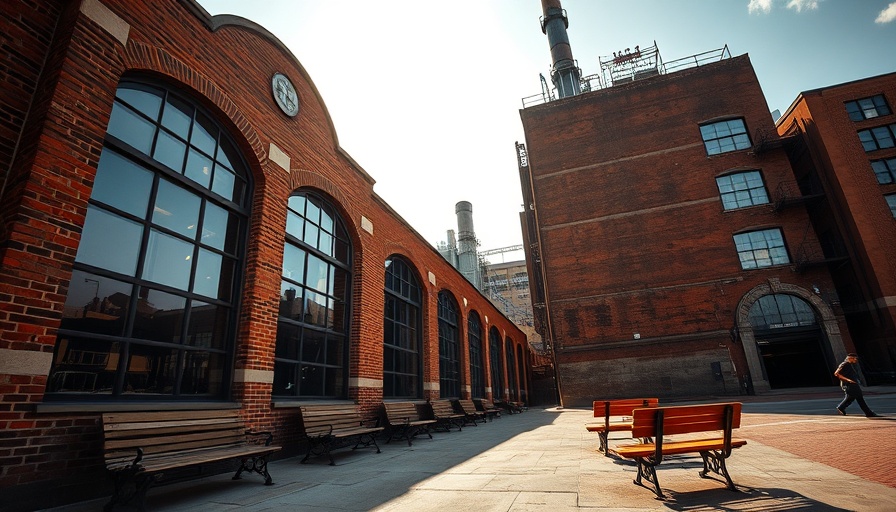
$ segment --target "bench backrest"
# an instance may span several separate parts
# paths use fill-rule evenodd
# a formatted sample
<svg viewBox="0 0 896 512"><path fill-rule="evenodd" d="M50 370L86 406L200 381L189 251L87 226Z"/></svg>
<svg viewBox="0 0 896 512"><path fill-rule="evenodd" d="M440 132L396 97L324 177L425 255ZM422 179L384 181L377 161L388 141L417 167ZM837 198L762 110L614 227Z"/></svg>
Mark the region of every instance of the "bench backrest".
<svg viewBox="0 0 896 512"><path fill-rule="evenodd" d="M457 414L454 410L452 403L448 400L434 400L430 402L433 414L436 418L443 417L449 417Z"/></svg>
<svg viewBox="0 0 896 512"><path fill-rule="evenodd" d="M471 399L460 399L456 401L464 414L475 414L480 413L478 412L475 405Z"/></svg>
<svg viewBox="0 0 896 512"><path fill-rule="evenodd" d="M306 435L311 436L326 434L334 430L358 427L363 422L358 405L350 404L309 404L300 406L302 427Z"/></svg>
<svg viewBox="0 0 896 512"><path fill-rule="evenodd" d="M144 456L204 448L246 444L246 429L237 409L222 410L168 411L105 413L102 417L104 440L104 456L107 465L135 459L138 447L143 450Z"/></svg>
<svg viewBox="0 0 896 512"><path fill-rule="evenodd" d="M723 430L730 439L731 429L740 427L742 403L737 402L727 403L633 409L632 437L637 438L657 437L661 439L662 435L670 435Z"/></svg>
<svg viewBox="0 0 896 512"><path fill-rule="evenodd" d="M612 416L631 416L633 410L637 408L650 407L658 407L659 403L658 398L637 398L635 399L599 400L593 401L593 414L596 419L602 417L608 419Z"/></svg>
<svg viewBox="0 0 896 512"><path fill-rule="evenodd" d="M405 422L405 420L412 421L419 421L421 418L416 404L412 402L384 402L383 404L387 421L391 424L397 424Z"/></svg>

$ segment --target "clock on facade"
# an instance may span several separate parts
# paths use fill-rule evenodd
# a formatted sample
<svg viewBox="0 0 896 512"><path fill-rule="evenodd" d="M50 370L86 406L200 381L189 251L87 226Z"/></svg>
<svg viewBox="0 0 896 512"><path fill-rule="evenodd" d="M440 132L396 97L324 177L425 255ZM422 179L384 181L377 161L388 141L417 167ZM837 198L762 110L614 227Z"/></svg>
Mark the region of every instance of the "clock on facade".
<svg viewBox="0 0 896 512"><path fill-rule="evenodd" d="M283 73L275 73L272 78L272 93L277 104L286 115L293 117L297 115L299 111L299 103L296 91L290 80Z"/></svg>

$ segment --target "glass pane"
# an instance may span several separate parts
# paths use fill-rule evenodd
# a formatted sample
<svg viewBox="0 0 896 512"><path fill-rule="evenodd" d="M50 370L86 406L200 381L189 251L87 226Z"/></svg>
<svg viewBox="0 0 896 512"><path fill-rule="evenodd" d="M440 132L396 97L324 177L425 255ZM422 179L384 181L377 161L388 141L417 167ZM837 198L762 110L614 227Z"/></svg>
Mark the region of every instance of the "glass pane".
<svg viewBox="0 0 896 512"><path fill-rule="evenodd" d="M131 344L127 366L125 387L122 393L173 394L177 372L177 361L178 351L170 348L146 346L137 344Z"/></svg>
<svg viewBox="0 0 896 512"><path fill-rule="evenodd" d="M705 142L706 151L710 155L718 154L721 153L721 147L718 140L711 140Z"/></svg>
<svg viewBox="0 0 896 512"><path fill-rule="evenodd" d="M150 234L148 246L147 246L142 278L158 283L167 285L187 291L190 281L191 261L193 254L193 245L153 229Z"/></svg>
<svg viewBox="0 0 896 512"><path fill-rule="evenodd" d="M321 230L317 248L324 254L332 256L333 254L333 246L334 240L333 236L322 231Z"/></svg>
<svg viewBox="0 0 896 512"><path fill-rule="evenodd" d="M216 161L231 170L237 169L236 165L241 161L238 151L230 142L226 137L221 137L216 156Z"/></svg>
<svg viewBox="0 0 896 512"><path fill-rule="evenodd" d="M225 348L225 338L227 330L230 308L218 306L194 300L191 307L188 326L186 344L197 347L221 350Z"/></svg>
<svg viewBox="0 0 896 512"><path fill-rule="evenodd" d="M194 240L196 236L201 201L199 197L186 190L165 180L160 180L154 209L151 222Z"/></svg>
<svg viewBox="0 0 896 512"><path fill-rule="evenodd" d="M320 231L318 227L310 223L306 222L304 228L304 235L302 239L304 243L312 247L318 247L318 236Z"/></svg>
<svg viewBox="0 0 896 512"><path fill-rule="evenodd" d="M333 366L342 366L345 362L345 342L344 338L338 337L334 337L331 335L328 340L327 346L326 363Z"/></svg>
<svg viewBox="0 0 896 512"><path fill-rule="evenodd" d="M194 181L205 188L208 188L211 181L212 164L212 160L206 156L192 149L191 148L187 161L186 167L184 172L185 176Z"/></svg>
<svg viewBox="0 0 896 512"><path fill-rule="evenodd" d="M193 108L175 97L169 96L166 102L162 117L161 124L170 130L184 140L188 139L190 126L192 121Z"/></svg>
<svg viewBox="0 0 896 512"><path fill-rule="evenodd" d="M141 112L153 120L159 119L159 113L162 103L162 99L159 95L148 92L144 90L122 87L116 91L116 97L127 103L132 107Z"/></svg>
<svg viewBox="0 0 896 512"><path fill-rule="evenodd" d="M155 148L152 155L154 159L173 170L180 173L184 165L184 159L186 148L186 144L164 131L160 131Z"/></svg>
<svg viewBox="0 0 896 512"><path fill-rule="evenodd" d="M300 368L300 389L299 391L301 396L322 396L324 393L324 369L317 366L302 365Z"/></svg>
<svg viewBox="0 0 896 512"><path fill-rule="evenodd" d="M332 215L326 211L321 211L321 217L320 226L322 230L332 234L333 231L334 221Z"/></svg>
<svg viewBox="0 0 896 512"><path fill-rule="evenodd" d="M183 395L195 395L218 394L222 386L224 370L224 354L199 351L186 351L184 355L184 365L179 393Z"/></svg>
<svg viewBox="0 0 896 512"><path fill-rule="evenodd" d="M226 298L227 294L225 290L229 287L229 280L222 281L222 267L224 263L222 255L200 248L196 268L196 275L193 288L193 291L198 294L215 298ZM222 289L223 293L218 291Z"/></svg>
<svg viewBox="0 0 896 512"><path fill-rule="evenodd" d="M300 240L302 240L303 236L303 232L304 220L293 212L289 210L287 212L287 221L286 232Z"/></svg>
<svg viewBox="0 0 896 512"><path fill-rule="evenodd" d="M131 284L76 270L72 275L63 311L63 316L60 328L100 334L119 335L123 334L133 287Z"/></svg>
<svg viewBox="0 0 896 512"><path fill-rule="evenodd" d="M307 262L307 276L305 280L306 286L325 293L328 291L328 278L330 270L330 265L322 260L313 255L309 254Z"/></svg>
<svg viewBox="0 0 896 512"><path fill-rule="evenodd" d="M136 338L173 343L180 343L186 305L186 298L155 290L143 288L138 300L132 335L132 337Z"/></svg>
<svg viewBox="0 0 896 512"><path fill-rule="evenodd" d="M47 392L111 394L119 359L118 344L86 338L77 338L62 336L56 341L52 365L47 384Z"/></svg>
<svg viewBox="0 0 896 512"><path fill-rule="evenodd" d="M229 200L240 203L241 187L237 187L236 183L236 179L233 173L226 169L220 166L216 166L214 178L211 190L217 194Z"/></svg>
<svg viewBox="0 0 896 512"><path fill-rule="evenodd" d="M307 324L325 327L330 317L329 313L328 302L326 296L305 290L305 313L302 321Z"/></svg>
<svg viewBox="0 0 896 512"><path fill-rule="evenodd" d="M76 257L76 261L126 275L133 276L136 271L137 260L140 250L143 226L93 206L89 206Z"/></svg>
<svg viewBox="0 0 896 512"><path fill-rule="evenodd" d="M129 109L117 103L114 103L107 131L131 146L135 149L145 154L149 154L151 149L156 129L156 125L140 117Z"/></svg>
<svg viewBox="0 0 896 512"><path fill-rule="evenodd" d="M325 337L322 333L309 330L305 330L304 336L302 342L302 346L301 361L308 363L323 363L325 359L326 344Z"/></svg>
<svg viewBox="0 0 896 512"><path fill-rule="evenodd" d="M299 283L304 283L304 279L305 251L291 244L285 244L284 249L283 276Z"/></svg>
<svg viewBox="0 0 896 512"><path fill-rule="evenodd" d="M859 121L863 120L863 115L861 111L858 106L857 102L852 101L846 103L846 109L849 116L850 120L855 121Z"/></svg>
<svg viewBox="0 0 896 512"><path fill-rule="evenodd" d="M284 281L281 284L281 288L279 310L279 315L293 320L302 321L304 299L301 288L297 288L295 284ZM283 329L282 325L277 329Z"/></svg>
<svg viewBox="0 0 896 512"><path fill-rule="evenodd" d="M704 141L717 138L715 127L712 125L705 125L700 127L701 135Z"/></svg>
<svg viewBox="0 0 896 512"><path fill-rule="evenodd" d="M191 144L209 155L214 155L216 146L217 134L218 130L214 122L204 115L197 113L191 138Z"/></svg>
<svg viewBox="0 0 896 512"><path fill-rule="evenodd" d="M320 225L320 213L321 215L320 207L313 201L307 201L306 212L305 218L316 225Z"/></svg>
<svg viewBox="0 0 896 512"><path fill-rule="evenodd" d="M291 196L288 200L288 208L294 211L299 215L304 216L305 205L306 203L306 198L303 196Z"/></svg>
<svg viewBox="0 0 896 512"><path fill-rule="evenodd" d="M209 202L206 202L203 225L202 236L202 243L226 252L233 255L237 250L239 240L240 224L239 217L228 211Z"/></svg>
<svg viewBox="0 0 896 512"><path fill-rule="evenodd" d="M283 362L275 362L274 371L274 380L272 394L282 396L293 396L297 395L298 388L295 373L297 365Z"/></svg>
<svg viewBox="0 0 896 512"><path fill-rule="evenodd" d="M100 157L93 189L91 195L91 199L99 201L141 218L145 218L154 174L109 149L104 149Z"/></svg>

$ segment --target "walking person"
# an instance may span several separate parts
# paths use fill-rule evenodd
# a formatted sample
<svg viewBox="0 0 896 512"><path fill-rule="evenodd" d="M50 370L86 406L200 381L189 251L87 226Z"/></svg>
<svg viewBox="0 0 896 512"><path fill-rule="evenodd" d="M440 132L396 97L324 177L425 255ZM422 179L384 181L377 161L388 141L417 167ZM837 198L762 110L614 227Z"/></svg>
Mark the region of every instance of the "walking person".
<svg viewBox="0 0 896 512"><path fill-rule="evenodd" d="M860 370L858 366L858 356L854 353L849 353L844 361L839 365L834 374L840 381L840 385L845 393L845 397L837 407L837 411L842 415L846 415L846 409L853 401L857 402L864 413L868 418L879 417L869 408L864 399L860 382L861 378Z"/></svg>

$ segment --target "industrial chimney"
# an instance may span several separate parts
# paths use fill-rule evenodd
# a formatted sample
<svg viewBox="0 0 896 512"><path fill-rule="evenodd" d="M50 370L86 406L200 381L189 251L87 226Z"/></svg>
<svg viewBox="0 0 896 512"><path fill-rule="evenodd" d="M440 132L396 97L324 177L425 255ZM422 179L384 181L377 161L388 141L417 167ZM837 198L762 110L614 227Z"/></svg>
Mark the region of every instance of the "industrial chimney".
<svg viewBox="0 0 896 512"><path fill-rule="evenodd" d="M548 37L552 59L552 67L551 78L560 98L577 95L581 92L580 77L581 73L573 58L567 34L568 20L565 13L560 4L560 0L542 0L543 14L541 21L541 29Z"/></svg>
<svg viewBox="0 0 896 512"><path fill-rule="evenodd" d="M475 286L481 289L481 275L477 248L478 244L473 226L472 205L469 201L461 201L456 203L455 210L457 216L458 228L457 238L458 252L458 260L457 269Z"/></svg>

